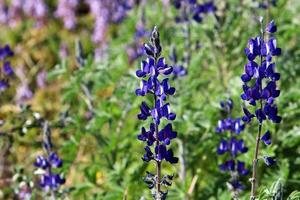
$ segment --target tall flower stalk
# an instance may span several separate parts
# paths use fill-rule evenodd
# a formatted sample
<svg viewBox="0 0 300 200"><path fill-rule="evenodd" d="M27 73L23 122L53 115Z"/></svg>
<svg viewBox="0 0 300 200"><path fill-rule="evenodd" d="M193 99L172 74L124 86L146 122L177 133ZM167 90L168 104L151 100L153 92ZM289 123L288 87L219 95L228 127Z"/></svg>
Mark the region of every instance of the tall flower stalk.
<svg viewBox="0 0 300 200"><path fill-rule="evenodd" d="M34 166L38 168L35 173L39 175L40 175L40 179L39 184L40 186L48 196L49 194L51 198L51 200L55 200L56 198L56 194L61 185L65 183L65 180L62 174L55 173L52 168L61 168L63 164L63 162L53 150L52 151L53 146L51 136L51 131L50 129L47 121L43 121L43 135L44 133L43 145L45 156L37 156Z"/></svg>
<svg viewBox="0 0 300 200"><path fill-rule="evenodd" d="M170 111L170 104L167 102L168 96L172 96L175 92L175 88L169 85L169 79L164 77L171 74L173 70L173 67L167 65L164 58L160 57L162 49L160 44L159 33L155 26L151 35L151 40L150 44L145 44L144 49L147 56L147 61L142 61L141 65L141 69L136 71L137 77L142 79L140 88L136 89L136 96L144 96L148 95L152 96L152 100L151 104L144 101L141 103L140 110L140 114L137 116L139 120L146 120L149 118L153 119L148 130L142 126L141 133L137 136L139 140L146 142L145 152L146 152L142 158L144 162L149 162L153 160L156 164L156 174L149 173L148 171L145 180L148 186L152 191L153 198L157 200L164 200L167 196L167 191L164 191L162 187L170 186L173 176L167 175L162 175L162 164L163 160L173 164L178 162L178 158L174 156L172 149L169 147L171 140L177 137L177 132L173 131L172 124L170 123L164 123L163 117L168 121L172 121L176 118L176 114ZM163 128L159 127L163 124L167 124Z"/></svg>
<svg viewBox="0 0 300 200"><path fill-rule="evenodd" d="M229 172L231 177L227 184L229 190L231 191L233 199L237 199L240 192L245 188L241 181L240 176L245 176L249 174L249 170L245 168L245 162L240 161L238 158L239 154L247 153L248 149L244 144L244 139L238 139L238 137L244 129L245 125L240 118L232 118L231 114L234 106L232 99L225 100L220 103L221 107L221 113L227 118L219 120L216 128L216 132L223 136L217 148L217 154L222 155L227 154L227 160L219 166L220 170L224 172ZM226 133L231 133L227 135Z"/></svg>
<svg viewBox="0 0 300 200"><path fill-rule="evenodd" d="M277 89L276 83L280 78L280 74L275 71L275 63L272 58L281 54L281 49L277 47L277 43L275 37L272 36L277 30L277 28L274 21L271 21L264 30L263 25L263 20L261 17L260 24L261 22L260 35L255 38L251 38L248 42L248 46L245 50L245 53L248 59L248 63L244 66L244 74L240 77L244 83L243 88L244 93L240 97L256 110L254 115L245 107L243 109L245 115L242 120L250 124L252 118L257 118L258 122L259 122L254 155L252 166L252 176L250 180L251 184L251 200L255 200L256 196L256 191L258 179L257 174L257 166L259 158L259 148L261 139L266 145L271 145L271 134L268 129L262 137L263 125L263 121L269 121L275 123L280 123L281 118L278 114L278 109L275 100L280 94L280 90ZM263 156L263 159L268 166L274 165L277 162L271 157L267 156ZM269 34L267 38L270 38L265 40L266 34Z"/></svg>

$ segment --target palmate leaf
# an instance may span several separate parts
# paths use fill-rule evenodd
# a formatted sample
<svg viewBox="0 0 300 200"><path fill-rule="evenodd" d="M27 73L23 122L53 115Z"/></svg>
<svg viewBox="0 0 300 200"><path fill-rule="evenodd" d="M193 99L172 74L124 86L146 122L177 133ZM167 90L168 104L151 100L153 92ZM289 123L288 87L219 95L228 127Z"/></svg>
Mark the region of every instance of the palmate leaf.
<svg viewBox="0 0 300 200"><path fill-rule="evenodd" d="M283 192L283 185L281 180L280 179L278 180L272 184L270 188L265 187L259 192L258 197L259 199L276 200L282 200L284 199Z"/></svg>
<svg viewBox="0 0 300 200"><path fill-rule="evenodd" d="M288 196L287 200L296 200L300 199L300 192L299 191L295 191L293 192Z"/></svg>

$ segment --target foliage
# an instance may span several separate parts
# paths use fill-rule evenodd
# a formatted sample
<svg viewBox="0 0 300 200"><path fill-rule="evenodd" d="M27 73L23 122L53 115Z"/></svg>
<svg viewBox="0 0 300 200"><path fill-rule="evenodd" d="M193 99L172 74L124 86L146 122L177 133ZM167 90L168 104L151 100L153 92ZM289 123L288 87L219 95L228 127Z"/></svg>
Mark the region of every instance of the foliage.
<svg viewBox="0 0 300 200"><path fill-rule="evenodd" d="M38 113L49 122L52 132L54 149L64 162L62 169L66 182L62 187L62 193L70 199L103 199L107 200L126 199L152 199L151 194L143 182L146 171L155 171L154 166L142 163L143 145L135 139L139 133L141 124L137 119L141 99L136 97L134 92L139 82L134 73L139 67L140 57L132 63L127 59L126 46L135 42L136 25L142 16L142 5L137 5L128 11L128 15L120 24L110 24L106 33L108 46L105 55L96 61L94 51L100 45L92 42L93 18L82 9L77 11L78 17L76 28L69 30L63 29L63 24L54 18L49 18L46 25L38 28L32 27L32 19L27 18L15 28L1 25L0 45L8 43L15 53L14 57L10 58L14 71L23 67L29 88L34 94L32 98L22 102L23 106L16 103L15 93L17 88L22 84L22 80L16 76L10 80L11 87L1 94L0 106L0 119L6 122L1 126L0 139L0 199L10 199L17 195L20 185L18 181L25 182L32 188L33 199L40 197L40 190L37 177L33 173L35 169L33 164L37 155L42 154L41 145L43 140L41 129L33 123L34 113ZM249 38L259 32L258 18L263 15L267 20L267 10L258 8L256 2L251 0L215 0L217 11L206 15L200 24L192 20L190 25L191 57L187 70L187 75L170 81L170 85L176 86L176 92L170 102L172 109L177 115L173 125L178 134L172 145L175 155L179 157L179 163L172 166L163 164L163 174L174 174L173 182L168 193L168 199L223 200L232 198L226 184L230 176L221 172L218 167L219 161L216 155L220 137L214 130L221 116L219 109L219 101L231 97L235 103L234 116L242 116L242 102L240 98L242 82L240 78L246 61L244 50ZM300 176L298 172L300 165L300 78L300 36L299 22L300 16L300 4L298 0L278 0L276 5L269 8L269 18L275 20L278 28L276 37L278 44L282 49L282 55L276 59L277 71L281 73L279 84L281 94L277 101L279 113L283 119L279 125L264 123L265 128L272 132L272 146L261 149L261 155L276 156L277 165L269 169L260 161L258 165L259 199L300 199ZM179 11L171 5L165 5L160 1L148 0L144 7L145 29L151 31L156 24L160 33L161 43L163 47L162 56L168 58L175 44L178 57L178 64L185 65L186 37L182 31L184 24L177 24L174 20ZM239 157L248 166L252 166L257 124L247 126L240 136L246 143L249 151ZM37 83L37 75L43 70L47 71L46 87L39 87ZM250 176L244 179L245 189L240 194L240 199L250 199L250 184L247 180ZM67 56L61 56L60 52L62 43L66 44L68 51ZM82 44L82 49L78 50L78 39ZM50 11L55 7L51 0ZM9 171L3 174L2 166ZM85 62L78 63L79 56ZM200 48L195 48L196 44L200 44ZM13 182L4 182L9 178Z"/></svg>

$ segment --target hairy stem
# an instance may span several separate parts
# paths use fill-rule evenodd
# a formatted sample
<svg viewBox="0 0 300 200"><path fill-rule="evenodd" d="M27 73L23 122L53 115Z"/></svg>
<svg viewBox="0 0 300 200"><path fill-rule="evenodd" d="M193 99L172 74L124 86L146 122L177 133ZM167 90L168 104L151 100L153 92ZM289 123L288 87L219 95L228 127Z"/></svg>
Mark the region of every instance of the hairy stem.
<svg viewBox="0 0 300 200"><path fill-rule="evenodd" d="M157 160L156 161L156 193L155 198L156 200L160 200L161 188L161 161ZM155 133L156 145L157 150L158 148L160 143L158 137L158 125L154 120L155 128ZM155 95L156 87L156 82L154 85L154 94L153 92L154 100L154 107L155 105L157 100L157 96ZM155 66L158 58L155 55Z"/></svg>
<svg viewBox="0 0 300 200"><path fill-rule="evenodd" d="M258 134L256 138L256 142L255 153L253 161L252 177L251 180L251 200L255 200L256 193L257 171L258 156L259 150L259 146L261 134L262 127L262 123L260 123L259 126L258 130Z"/></svg>
<svg viewBox="0 0 300 200"><path fill-rule="evenodd" d="M250 200L254 200L256 199L256 195L257 177L257 165L258 161L259 147L261 135L262 127L262 122L259 123L257 138L256 136L256 140L255 151L253 162L252 165L252 176L250 180L251 184L251 193ZM261 23L261 36L262 42L260 42L260 50L262 47L262 43L264 40L264 34L262 22ZM262 83L260 83L259 85L259 89L260 95L262 92ZM262 111L263 107L263 102L261 98L260 100L260 108ZM260 66L262 66L263 60L262 54L260 57Z"/></svg>

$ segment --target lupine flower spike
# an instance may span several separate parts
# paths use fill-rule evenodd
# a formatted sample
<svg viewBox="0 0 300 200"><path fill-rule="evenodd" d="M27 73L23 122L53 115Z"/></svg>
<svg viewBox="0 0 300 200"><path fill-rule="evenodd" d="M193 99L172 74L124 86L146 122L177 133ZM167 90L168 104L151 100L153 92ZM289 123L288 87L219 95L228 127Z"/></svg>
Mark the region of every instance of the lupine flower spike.
<svg viewBox="0 0 300 200"><path fill-rule="evenodd" d="M217 151L218 155L222 155L227 154L229 158L223 163L219 167L221 171L225 172L229 172L231 177L227 184L228 187L232 194L233 199L237 199L240 191L244 189L244 185L241 183L240 176L245 176L249 174L249 170L245 168L245 163L241 161L237 158L239 154L247 153L248 149L245 145L243 139L237 139L237 138L245 128L245 125L241 119L242 118L232 118L231 114L233 107L233 102L230 98L226 101L223 101L220 103L221 107L221 111L223 115L227 117L226 119L219 120L215 131L223 137L220 142L219 146L217 147ZM230 132L229 136L225 134Z"/></svg>
<svg viewBox="0 0 300 200"><path fill-rule="evenodd" d="M169 79L165 77L172 73L173 68L165 63L165 58L160 57L162 49L160 42L159 33L155 27L151 35L151 40L150 44L145 44L144 49L147 56L147 61L142 61L141 65L141 69L136 71L136 76L141 79L141 87L136 90L136 96L144 96L148 95L152 96L152 102L142 101L140 108L140 114L138 114L138 120L146 120L151 117L151 121L149 129L142 127L141 132L137 137L140 140L146 142L145 153L141 160L146 162L153 161L156 163L156 174L149 173L148 171L145 180L150 190L151 188L153 198L157 200L164 200L167 196L167 190L163 191L162 187L170 187L173 176L161 174L161 168L163 160L173 164L178 162L178 158L174 156L173 151L170 147L171 140L177 137L177 132L174 131L171 123L166 123L165 127L160 127L164 122L173 121L176 117L175 113L171 112L170 105L167 101L169 96L172 96L175 92L175 88L169 85Z"/></svg>
<svg viewBox="0 0 300 200"><path fill-rule="evenodd" d="M248 46L245 50L245 53L248 59L248 63L244 67L244 74L240 77L244 83L243 86L243 93L241 97L244 101L248 102L255 110L253 114L249 109L245 107L243 108L245 116L242 118L246 123L250 123L254 117L259 121L258 132L256 139L256 144L253 162L253 168L251 182L251 199L255 199L256 195L257 179L257 166L259 151L259 145L261 140L267 145L271 145L271 133L268 129L263 136L262 133L262 125L264 121L269 121L275 123L280 123L282 118L278 114L278 109L275 100L280 94L280 90L277 88L276 83L280 78L280 74L276 72L275 67L274 57L281 55L281 49L277 47L277 43L275 37L272 35L278 30L273 20L263 30L263 20L261 20L261 35L255 38L251 38L248 42ZM268 166L276 164L276 160L274 158L267 156L263 156L263 159ZM269 39L265 39L265 34L269 34Z"/></svg>
<svg viewBox="0 0 300 200"><path fill-rule="evenodd" d="M51 131L48 125L47 121L46 120L43 124L43 132L44 136L43 143L43 147L46 155L44 156L37 156L34 166L38 168L35 173L39 175L40 175L40 180L39 184L46 194L51 196L52 199L55 199L56 195L56 193L59 189L61 185L65 183L65 180L62 174L54 173L52 169L55 168L61 168L63 164L63 162L53 150L52 152L52 147L53 147L51 139Z"/></svg>

